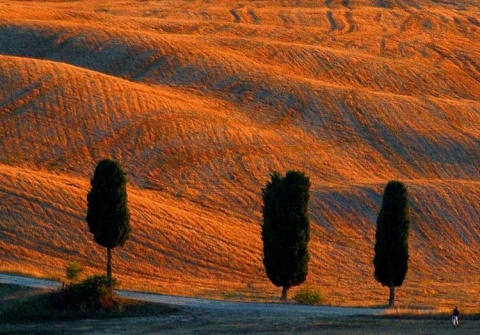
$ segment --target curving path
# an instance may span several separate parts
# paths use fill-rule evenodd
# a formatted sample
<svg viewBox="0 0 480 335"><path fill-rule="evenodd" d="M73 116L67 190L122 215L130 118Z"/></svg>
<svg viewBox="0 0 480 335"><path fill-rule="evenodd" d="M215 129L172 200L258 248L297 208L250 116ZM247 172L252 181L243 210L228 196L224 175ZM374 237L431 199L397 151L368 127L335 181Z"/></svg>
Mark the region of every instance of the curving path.
<svg viewBox="0 0 480 335"><path fill-rule="evenodd" d="M0 274L0 284L8 284L22 286L38 288L49 289L57 289L62 287L61 283L57 281L41 279L34 278L21 276L10 275L4 274Z"/></svg>
<svg viewBox="0 0 480 335"><path fill-rule="evenodd" d="M116 292L118 296L140 301L146 301L160 303L179 307L215 311L219 311L235 313L262 313L264 312L282 314L281 313L323 316L333 317L354 316L375 316L384 314L384 309L364 308L352 308L325 306L310 306L293 304L267 303L258 303L225 301L204 299L137 292L120 290ZM61 287L61 283L57 281L10 275L0 274L0 283L48 289L57 289Z"/></svg>

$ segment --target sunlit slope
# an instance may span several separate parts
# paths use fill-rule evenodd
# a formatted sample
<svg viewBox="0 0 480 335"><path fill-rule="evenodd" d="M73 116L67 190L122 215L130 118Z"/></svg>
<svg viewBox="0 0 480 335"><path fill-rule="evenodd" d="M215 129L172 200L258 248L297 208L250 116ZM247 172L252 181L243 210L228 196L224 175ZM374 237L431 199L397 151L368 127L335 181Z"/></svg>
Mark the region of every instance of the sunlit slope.
<svg viewBox="0 0 480 335"><path fill-rule="evenodd" d="M259 70L255 66L266 66L268 73L272 71L314 79L344 86L368 88L380 91L411 95L428 95L478 97L478 91L471 86L479 79L478 49L479 33L478 7L472 6L467 10L423 0L424 7L420 10L414 6L408 10L399 5L401 1L391 1L394 5L386 8L359 1L333 1L309 6L257 2L252 7L226 2L207 4L175 1L161 4L139 3L137 8L116 2L83 2L79 4L61 5L38 3L23 7L19 5L2 14L6 19L1 24L2 53L58 60L138 80L168 81L173 84L190 85L213 85L212 80L222 81L222 76L230 77L232 69L240 76ZM232 18L236 12L240 17L245 14L261 17L256 25L242 19L239 25ZM34 5L40 6L44 11L31 10ZM421 4L421 1L408 1L412 4ZM224 17L216 13L226 13Z"/></svg>
<svg viewBox="0 0 480 335"><path fill-rule="evenodd" d="M222 210L209 209L181 198L129 187L129 200L133 230L131 238L123 248L114 249L114 271L125 288L158 291L178 294L218 296L233 291L243 290L252 294L276 294L265 277L261 261L260 229L256 221L238 219ZM84 180L54 174L2 165L0 169L0 191L2 218L2 239L1 246L2 268L62 278L67 261L77 260L86 265L88 273L97 273L104 268L105 251L93 243L85 221L85 199L89 184ZM477 219L476 205L480 197L479 183L423 182L409 181L412 204L411 258L408 279L399 294L399 301L404 304L431 304L439 306L461 300L464 307L475 308L477 288L472 284L478 281L478 248L474 248L480 242L478 224L469 220L457 221L457 215L469 215ZM386 293L373 281L371 264L375 220L383 184L342 187L315 187L313 191L311 259L308 283L322 286L330 303L341 304L366 304L378 301Z"/></svg>
<svg viewBox="0 0 480 335"><path fill-rule="evenodd" d="M312 255L309 282L323 286L330 303L358 304L383 302L386 291L373 281L371 264L375 223L383 189L389 179L401 179L408 184L413 202L411 271L399 298L403 304L452 304L456 296L471 307L478 306L480 219L479 199L480 133L480 12L476 1L343 1L258 1L242 4L232 1L174 1L125 3L116 1L40 2L0 1L0 154L2 247L2 264L7 268L23 267L29 271L58 276L62 274L66 258L86 262L92 272L103 268L103 252L90 241L84 220L88 181L98 160L107 156L120 160L129 174L134 235L114 261L115 270L127 287L144 289L145 285L166 292L186 294L211 294L218 280L218 293L241 288L256 292L273 292L262 270L260 230L261 190L272 170L300 169L312 179Z"/></svg>
<svg viewBox="0 0 480 335"><path fill-rule="evenodd" d="M192 92L160 86L148 86L58 63L3 56L0 81L4 83L1 124L4 128L2 158L5 163L28 163L54 169L67 170L89 176L84 165L92 165L104 156L113 156L126 164L133 179L139 185L168 191L201 201L231 208L231 202L237 203L236 210L251 215L258 210L258 193L270 171L292 168L305 170L316 183L362 182L399 178L440 178L477 180L479 155L478 126L480 122L479 103L475 101L427 99L340 89L311 85L286 91L280 84L268 93L276 103L255 107L257 99L252 98L252 105L223 100L216 94ZM266 82L250 88L263 92ZM297 103L305 109L288 108L288 103ZM273 107L277 104L287 109L283 112ZM225 192L238 189L240 183L244 192ZM295 85L285 80L282 84Z"/></svg>
<svg viewBox="0 0 480 335"><path fill-rule="evenodd" d="M230 103L220 101L215 98L198 97L194 94L164 87L155 86L151 88L113 77L57 63L33 60L26 61L15 57L2 57L2 70L3 95L1 124L4 130L2 161L11 164L23 164L40 166L55 170L75 172L87 177L92 173L84 167L93 165L102 157L115 157L126 165L133 181L140 185L179 195L183 194L199 201L222 203L222 207L231 208L232 202L239 207L237 211L241 212L243 197L248 203L245 210L250 211L258 202L258 181L265 179L271 168L285 168L289 165L302 166L302 157L296 151L315 142L312 135L287 123L283 126L275 123L270 127L262 123L256 123ZM238 185L244 185L246 193L224 191L238 189Z"/></svg>
<svg viewBox="0 0 480 335"><path fill-rule="evenodd" d="M259 270L260 256L257 239L244 239L245 235L254 237L259 227L234 218L218 211L210 211L176 197L160 195L154 192L129 188L128 199L132 218L133 234L124 248L119 248L114 257L115 271L127 287L141 289L147 283L154 289L171 287L170 292L191 294L210 286L213 278L232 281L233 286L260 276ZM86 207L85 201L89 183L81 180L43 172L9 167L2 165L0 169L2 214L2 267L31 271L62 277L66 262L76 260L98 273L103 267L105 251L94 243L85 220ZM197 287L188 288L190 281Z"/></svg>

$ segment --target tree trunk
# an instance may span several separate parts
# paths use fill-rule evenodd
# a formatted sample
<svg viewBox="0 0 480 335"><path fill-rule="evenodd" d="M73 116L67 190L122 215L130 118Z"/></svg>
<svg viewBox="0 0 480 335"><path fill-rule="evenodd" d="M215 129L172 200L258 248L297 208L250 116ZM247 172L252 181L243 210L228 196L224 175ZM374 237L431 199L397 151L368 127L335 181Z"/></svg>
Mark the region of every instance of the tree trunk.
<svg viewBox="0 0 480 335"><path fill-rule="evenodd" d="M394 307L395 301L395 286L393 285L392 284L389 288L390 292L389 293L389 307Z"/></svg>
<svg viewBox="0 0 480 335"><path fill-rule="evenodd" d="M287 299L287 294L288 288L287 286L283 286L282 289L281 299L279 300L284 301L288 300Z"/></svg>
<svg viewBox="0 0 480 335"><path fill-rule="evenodd" d="M112 288L112 272L111 259L112 257L111 252L111 248L107 248L107 274L108 286L111 290Z"/></svg>

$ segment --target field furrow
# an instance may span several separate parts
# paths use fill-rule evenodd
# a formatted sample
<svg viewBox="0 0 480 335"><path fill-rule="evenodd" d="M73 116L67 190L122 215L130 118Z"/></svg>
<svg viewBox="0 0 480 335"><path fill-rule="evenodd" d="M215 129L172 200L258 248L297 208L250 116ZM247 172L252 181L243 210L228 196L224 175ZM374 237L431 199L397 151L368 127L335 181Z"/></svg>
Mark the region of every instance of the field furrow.
<svg viewBox="0 0 480 335"><path fill-rule="evenodd" d="M261 218L261 192L272 171L303 170L312 180L310 211L312 230L308 284L323 288L328 304L376 306L386 301L387 290L374 281L372 265L375 224L385 184L394 178L405 182L410 190L412 210L410 269L403 287L397 291L400 306L446 306L457 302L471 310L478 309L480 258L480 32L478 0L297 0L262 0L240 4L237 0L183 1L28 1L0 0L0 245L1 269L62 278L66 264L74 259L86 265L88 274L103 272L105 251L94 244L85 223L85 199L96 163L105 156L119 160L128 173L133 232L125 247L114 251L114 272L125 288L222 298L237 293L274 299L280 292L267 280L262 266Z"/></svg>

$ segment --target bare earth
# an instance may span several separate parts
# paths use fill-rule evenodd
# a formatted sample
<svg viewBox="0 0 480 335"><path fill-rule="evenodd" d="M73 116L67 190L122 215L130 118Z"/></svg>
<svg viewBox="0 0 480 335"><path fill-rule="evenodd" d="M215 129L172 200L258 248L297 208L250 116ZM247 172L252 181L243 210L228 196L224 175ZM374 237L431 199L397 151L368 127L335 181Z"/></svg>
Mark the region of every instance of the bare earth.
<svg viewBox="0 0 480 335"><path fill-rule="evenodd" d="M246 296L271 301L279 292L268 280L262 262L262 190L272 171L300 170L310 176L312 185L309 212L311 223L310 259L307 285L322 289L327 304L349 306L374 306L384 303L388 292L372 277L376 221L386 183L395 179L407 183L411 200L411 217L409 273L397 297L399 307L449 308L456 303L475 314L480 306L480 223L480 0L160 0L75 0L0 0L0 271L61 279L67 262L77 261L85 266L87 277L105 270L105 250L94 243L85 221L86 198L96 163L105 157L119 160L129 176L128 200L133 234L127 243L114 251L114 273L124 289L153 291L174 295L215 298Z"/></svg>

